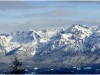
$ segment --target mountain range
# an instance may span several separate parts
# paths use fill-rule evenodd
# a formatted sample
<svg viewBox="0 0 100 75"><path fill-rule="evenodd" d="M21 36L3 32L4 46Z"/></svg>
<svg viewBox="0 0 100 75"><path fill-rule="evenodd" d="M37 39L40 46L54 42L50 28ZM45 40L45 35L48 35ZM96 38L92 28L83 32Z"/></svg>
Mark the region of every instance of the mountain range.
<svg viewBox="0 0 100 75"><path fill-rule="evenodd" d="M53 66L56 64L62 64L58 66L61 67L61 66L65 67L69 67L82 66L95 64L99 64L100 62L100 56L99 58L100 52L100 26L93 26L89 27L85 25L79 25L75 24L77 25L72 25L70 28L66 29L53 29L49 30L35 31L31 29L27 31L21 31L23 32L17 31L18 32L13 32L10 34L0 34L0 58L1 62L10 62L10 58L11 60L14 55L15 55L24 62L28 62L30 65L30 63L39 64L38 66L41 66L41 64L50 64L49 66Z"/></svg>

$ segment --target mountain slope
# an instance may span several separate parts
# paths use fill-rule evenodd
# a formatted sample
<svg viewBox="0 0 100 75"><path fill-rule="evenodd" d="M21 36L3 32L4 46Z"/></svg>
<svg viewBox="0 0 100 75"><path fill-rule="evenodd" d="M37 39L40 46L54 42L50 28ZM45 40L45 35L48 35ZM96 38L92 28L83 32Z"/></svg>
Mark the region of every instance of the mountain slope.
<svg viewBox="0 0 100 75"><path fill-rule="evenodd" d="M99 60L99 59L98 54L99 56L100 44L100 29L99 25L98 27L96 26L88 27L84 25L73 25L68 29L55 29L49 30L37 31L37 32L31 29L32 30L27 31L19 32L21 31L13 32L10 34L0 34L0 54L2 54L6 57L10 57L14 55L16 55L20 57L18 58L32 60L35 62L37 62L41 61L41 63L45 62L50 63L54 62L59 63L64 63L70 61L72 62L70 64L74 63L73 62L78 64L83 62L86 63L87 62L90 63L90 61L97 63ZM98 57L98 60L95 58ZM87 61L85 62L84 61L85 59ZM90 55L93 54L93 56ZM95 56L94 57L94 58L91 57ZM88 56L89 60L87 58Z"/></svg>
<svg viewBox="0 0 100 75"><path fill-rule="evenodd" d="M74 25L72 26L68 29L57 29L47 30L39 31L37 32L31 29L32 30L20 32L19 31L15 32L13 32L10 34L1 34L0 37L0 52L8 53L9 52L16 48L20 47L22 47L18 49L24 51L28 51L29 47L30 48L34 49L33 53L35 50L36 54L40 53L39 54L46 52L48 53L56 50L60 48L60 49L64 47L62 46L66 46L65 48L66 50L70 50L70 49L75 51L80 50L87 50L88 48L87 49L86 44L90 43L88 42L90 39L91 37L91 40L93 36L98 36L99 34L99 27L94 31L92 27L87 27L84 25ZM93 40L95 41L92 43L96 42L94 38ZM34 52L33 55L35 54ZM89 43L86 43L87 42Z"/></svg>

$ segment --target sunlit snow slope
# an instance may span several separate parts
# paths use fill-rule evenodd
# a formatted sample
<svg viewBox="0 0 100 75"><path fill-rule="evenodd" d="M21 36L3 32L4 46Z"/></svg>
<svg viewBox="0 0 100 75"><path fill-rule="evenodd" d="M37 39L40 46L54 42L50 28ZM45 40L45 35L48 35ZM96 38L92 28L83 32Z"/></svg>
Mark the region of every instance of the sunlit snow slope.
<svg viewBox="0 0 100 75"><path fill-rule="evenodd" d="M24 53L27 52L32 55L34 56L36 54L40 54L40 55L44 54L48 54L60 49L60 50L63 49L65 51L73 50L74 51L81 51L79 50L83 51L88 50L94 51L95 49L99 49L100 47L100 41L99 43L100 37L100 27L88 27L84 25L73 25L68 29L57 29L47 30L39 31L37 32L31 29L32 30L27 31L19 32L21 31L13 32L10 34L0 34L0 52L6 54L10 55L16 53L21 53L23 51Z"/></svg>

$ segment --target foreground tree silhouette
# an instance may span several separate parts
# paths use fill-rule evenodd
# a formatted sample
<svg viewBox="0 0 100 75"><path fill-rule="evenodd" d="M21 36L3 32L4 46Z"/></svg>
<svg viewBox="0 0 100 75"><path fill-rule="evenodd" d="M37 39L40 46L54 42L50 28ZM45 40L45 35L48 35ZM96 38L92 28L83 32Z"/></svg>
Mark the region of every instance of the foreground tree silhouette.
<svg viewBox="0 0 100 75"><path fill-rule="evenodd" d="M23 74L25 71L26 70L22 68L22 63L20 62L19 61L17 57L15 55L14 61L13 59L12 64L9 68L10 70L11 71L5 74Z"/></svg>

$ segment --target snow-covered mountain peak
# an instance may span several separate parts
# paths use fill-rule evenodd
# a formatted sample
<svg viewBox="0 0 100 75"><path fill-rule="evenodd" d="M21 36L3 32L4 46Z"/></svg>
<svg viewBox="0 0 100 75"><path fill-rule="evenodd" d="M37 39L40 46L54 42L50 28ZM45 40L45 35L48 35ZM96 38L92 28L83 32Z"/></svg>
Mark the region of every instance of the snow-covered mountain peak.
<svg viewBox="0 0 100 75"><path fill-rule="evenodd" d="M22 32L16 31L18 32L14 32L12 35L11 33L12 37L11 42L17 42L21 44L23 43L27 43L33 41L34 39L35 38L31 35L32 33L28 31L24 31Z"/></svg>
<svg viewBox="0 0 100 75"><path fill-rule="evenodd" d="M92 33L91 29L88 27L84 25L72 25L67 31L67 33L70 33L74 35L72 37L76 39L83 39L91 35Z"/></svg>
<svg viewBox="0 0 100 75"><path fill-rule="evenodd" d="M13 32L10 34L0 34L0 54L2 59L2 57L9 58L13 56L13 55L17 55L20 59L24 60L26 66L27 61L25 60L28 60L31 65L32 63L32 62L37 64L39 63L41 67L42 63L48 65L48 63L52 63L54 67L54 63L58 63L57 65L57 67L60 62L60 64L64 63L65 64L64 66L68 64L71 65L77 66L81 65L83 68L84 63L88 65L92 63L94 64L97 63L99 64L100 62L100 57L99 59L100 53L100 27L98 26L93 26L89 27L84 25L74 25L67 29L55 29L39 31L35 31L32 29L25 31L19 32L21 31ZM5 60L4 58L3 60ZM81 64L82 62L82 65Z"/></svg>
<svg viewBox="0 0 100 75"><path fill-rule="evenodd" d="M89 31L91 34L91 29L90 31L88 26L87 28L85 25L72 25L67 31L71 33L79 32L86 33L84 32Z"/></svg>
<svg viewBox="0 0 100 75"><path fill-rule="evenodd" d="M88 42L88 44L90 40L94 40L94 41L96 44L95 40L96 42L97 38L99 38L100 34L99 28L98 31L96 26L94 30L93 31L93 27L88 27L84 25L74 25L72 26L68 29L55 29L47 30L39 31L35 31L31 29L27 31L21 31L23 32L17 31L18 32L13 32L10 34L0 34L0 40L1 38L0 45L0 49L5 51L8 52L12 51L13 49L18 48L23 51L24 50L28 51L28 49L32 49L36 50L35 52L37 53L41 52L42 54L42 51L54 51L56 50L65 48L67 50L70 48L76 50L76 51L81 49L82 50L87 50L83 48L87 48L86 45L83 45ZM35 51L30 51L34 53L31 54L36 54L33 52ZM95 39L94 38L95 36Z"/></svg>

